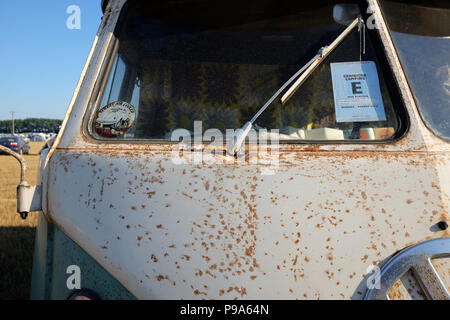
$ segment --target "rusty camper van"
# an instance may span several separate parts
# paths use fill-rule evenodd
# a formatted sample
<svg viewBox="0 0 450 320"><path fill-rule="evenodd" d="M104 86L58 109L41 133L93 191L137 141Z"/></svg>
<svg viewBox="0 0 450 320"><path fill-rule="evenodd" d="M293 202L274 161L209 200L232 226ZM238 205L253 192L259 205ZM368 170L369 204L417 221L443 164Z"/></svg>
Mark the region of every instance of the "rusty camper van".
<svg viewBox="0 0 450 320"><path fill-rule="evenodd" d="M450 235L448 231L450 184L450 9L447 1L311 1L209 1L201 0L159 1L103 0L103 17L62 126L52 146L42 151L38 186L29 186L23 178L18 188L18 210L24 218L31 210L40 212L36 235L31 298L39 299L94 298L119 299L450 299Z"/></svg>

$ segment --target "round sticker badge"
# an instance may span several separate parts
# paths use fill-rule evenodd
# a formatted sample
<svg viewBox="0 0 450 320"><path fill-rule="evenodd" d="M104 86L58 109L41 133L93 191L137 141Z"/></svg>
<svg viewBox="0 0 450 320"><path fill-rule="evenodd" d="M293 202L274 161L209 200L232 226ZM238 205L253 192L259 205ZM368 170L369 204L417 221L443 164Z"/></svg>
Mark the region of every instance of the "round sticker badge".
<svg viewBox="0 0 450 320"><path fill-rule="evenodd" d="M120 101L116 101L108 104L97 111L96 117L94 121L94 125L96 133L103 137L108 138L112 138L120 136L124 134L134 125L136 114L135 108L130 104L126 102Z"/></svg>

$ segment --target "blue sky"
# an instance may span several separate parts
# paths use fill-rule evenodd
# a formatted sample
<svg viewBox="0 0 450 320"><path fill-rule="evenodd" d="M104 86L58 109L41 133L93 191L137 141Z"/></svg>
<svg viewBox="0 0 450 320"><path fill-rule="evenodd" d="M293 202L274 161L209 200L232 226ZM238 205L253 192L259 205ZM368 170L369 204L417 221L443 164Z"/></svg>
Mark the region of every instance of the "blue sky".
<svg viewBox="0 0 450 320"><path fill-rule="evenodd" d="M16 111L15 118L39 117L63 119L74 90L100 23L102 14L99 0L0 0L0 120L11 119L10 111ZM81 28L71 30L67 28L66 21L72 15L65 12L70 5L77 5L81 12Z"/></svg>

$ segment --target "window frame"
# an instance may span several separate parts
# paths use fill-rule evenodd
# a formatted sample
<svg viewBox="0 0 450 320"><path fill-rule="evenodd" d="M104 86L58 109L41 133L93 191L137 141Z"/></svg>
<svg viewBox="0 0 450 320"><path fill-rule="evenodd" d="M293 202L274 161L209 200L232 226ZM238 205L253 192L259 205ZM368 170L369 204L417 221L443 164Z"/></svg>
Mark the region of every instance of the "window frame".
<svg viewBox="0 0 450 320"><path fill-rule="evenodd" d="M409 131L410 125L410 118L408 113L401 93L401 89L395 77L394 73L388 60L380 34L376 28L372 29L366 28L366 34L370 39L376 57L378 61L377 67L385 82L397 119L398 127L393 136L387 139L371 140L354 139L332 140L308 140L304 139L280 140L279 145L381 145L393 144L404 138ZM100 69L93 89L88 101L88 105L82 123L82 132L85 138L91 141L99 143L118 144L127 144L168 145L179 144L179 141L173 141L166 139L142 138L125 139L109 138L103 138L96 135L93 129L93 123L95 114L99 107L109 81L109 79L119 48L119 41L116 35L116 30L120 28L123 19L126 11L133 1L127 0L121 9L115 25L114 25L110 43ZM367 11L369 4L364 0L359 0L358 2L363 20L366 22L370 15ZM377 0L377 5L381 8ZM249 144L246 140L245 144ZM383 19L386 20L383 14ZM233 128L236 130L240 128Z"/></svg>

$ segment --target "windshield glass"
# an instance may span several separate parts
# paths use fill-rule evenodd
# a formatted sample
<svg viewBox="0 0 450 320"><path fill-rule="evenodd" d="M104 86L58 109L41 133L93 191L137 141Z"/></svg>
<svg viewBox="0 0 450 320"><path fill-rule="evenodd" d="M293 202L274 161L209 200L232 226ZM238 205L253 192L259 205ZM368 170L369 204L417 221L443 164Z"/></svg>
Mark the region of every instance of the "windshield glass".
<svg viewBox="0 0 450 320"><path fill-rule="evenodd" d="M202 120L202 131L212 128L222 130L241 128L289 78L315 55L320 48L330 44L347 27L333 21L333 8L337 1L319 1L313 4L287 1L195 1L128 1L121 15L115 34L119 42L118 52L108 71L108 81L93 121L93 132L103 138L128 139L169 139L172 131L181 128L194 132L194 120ZM284 105L277 98L254 123L254 128L279 129L281 140L382 140L391 138L399 129L398 115L394 108L369 36L366 35L366 52L362 57L377 78L373 81L380 91L379 107L383 115L376 119L337 119L331 63L360 62L360 35L356 28L318 68ZM352 85L355 92L362 93L365 89L358 83ZM339 69L343 77L347 73Z"/></svg>
<svg viewBox="0 0 450 320"><path fill-rule="evenodd" d="M382 7L390 27L392 36L422 117L427 126L437 135L446 139L450 139L450 1L415 1L417 5L406 4L387 1L382 1Z"/></svg>

